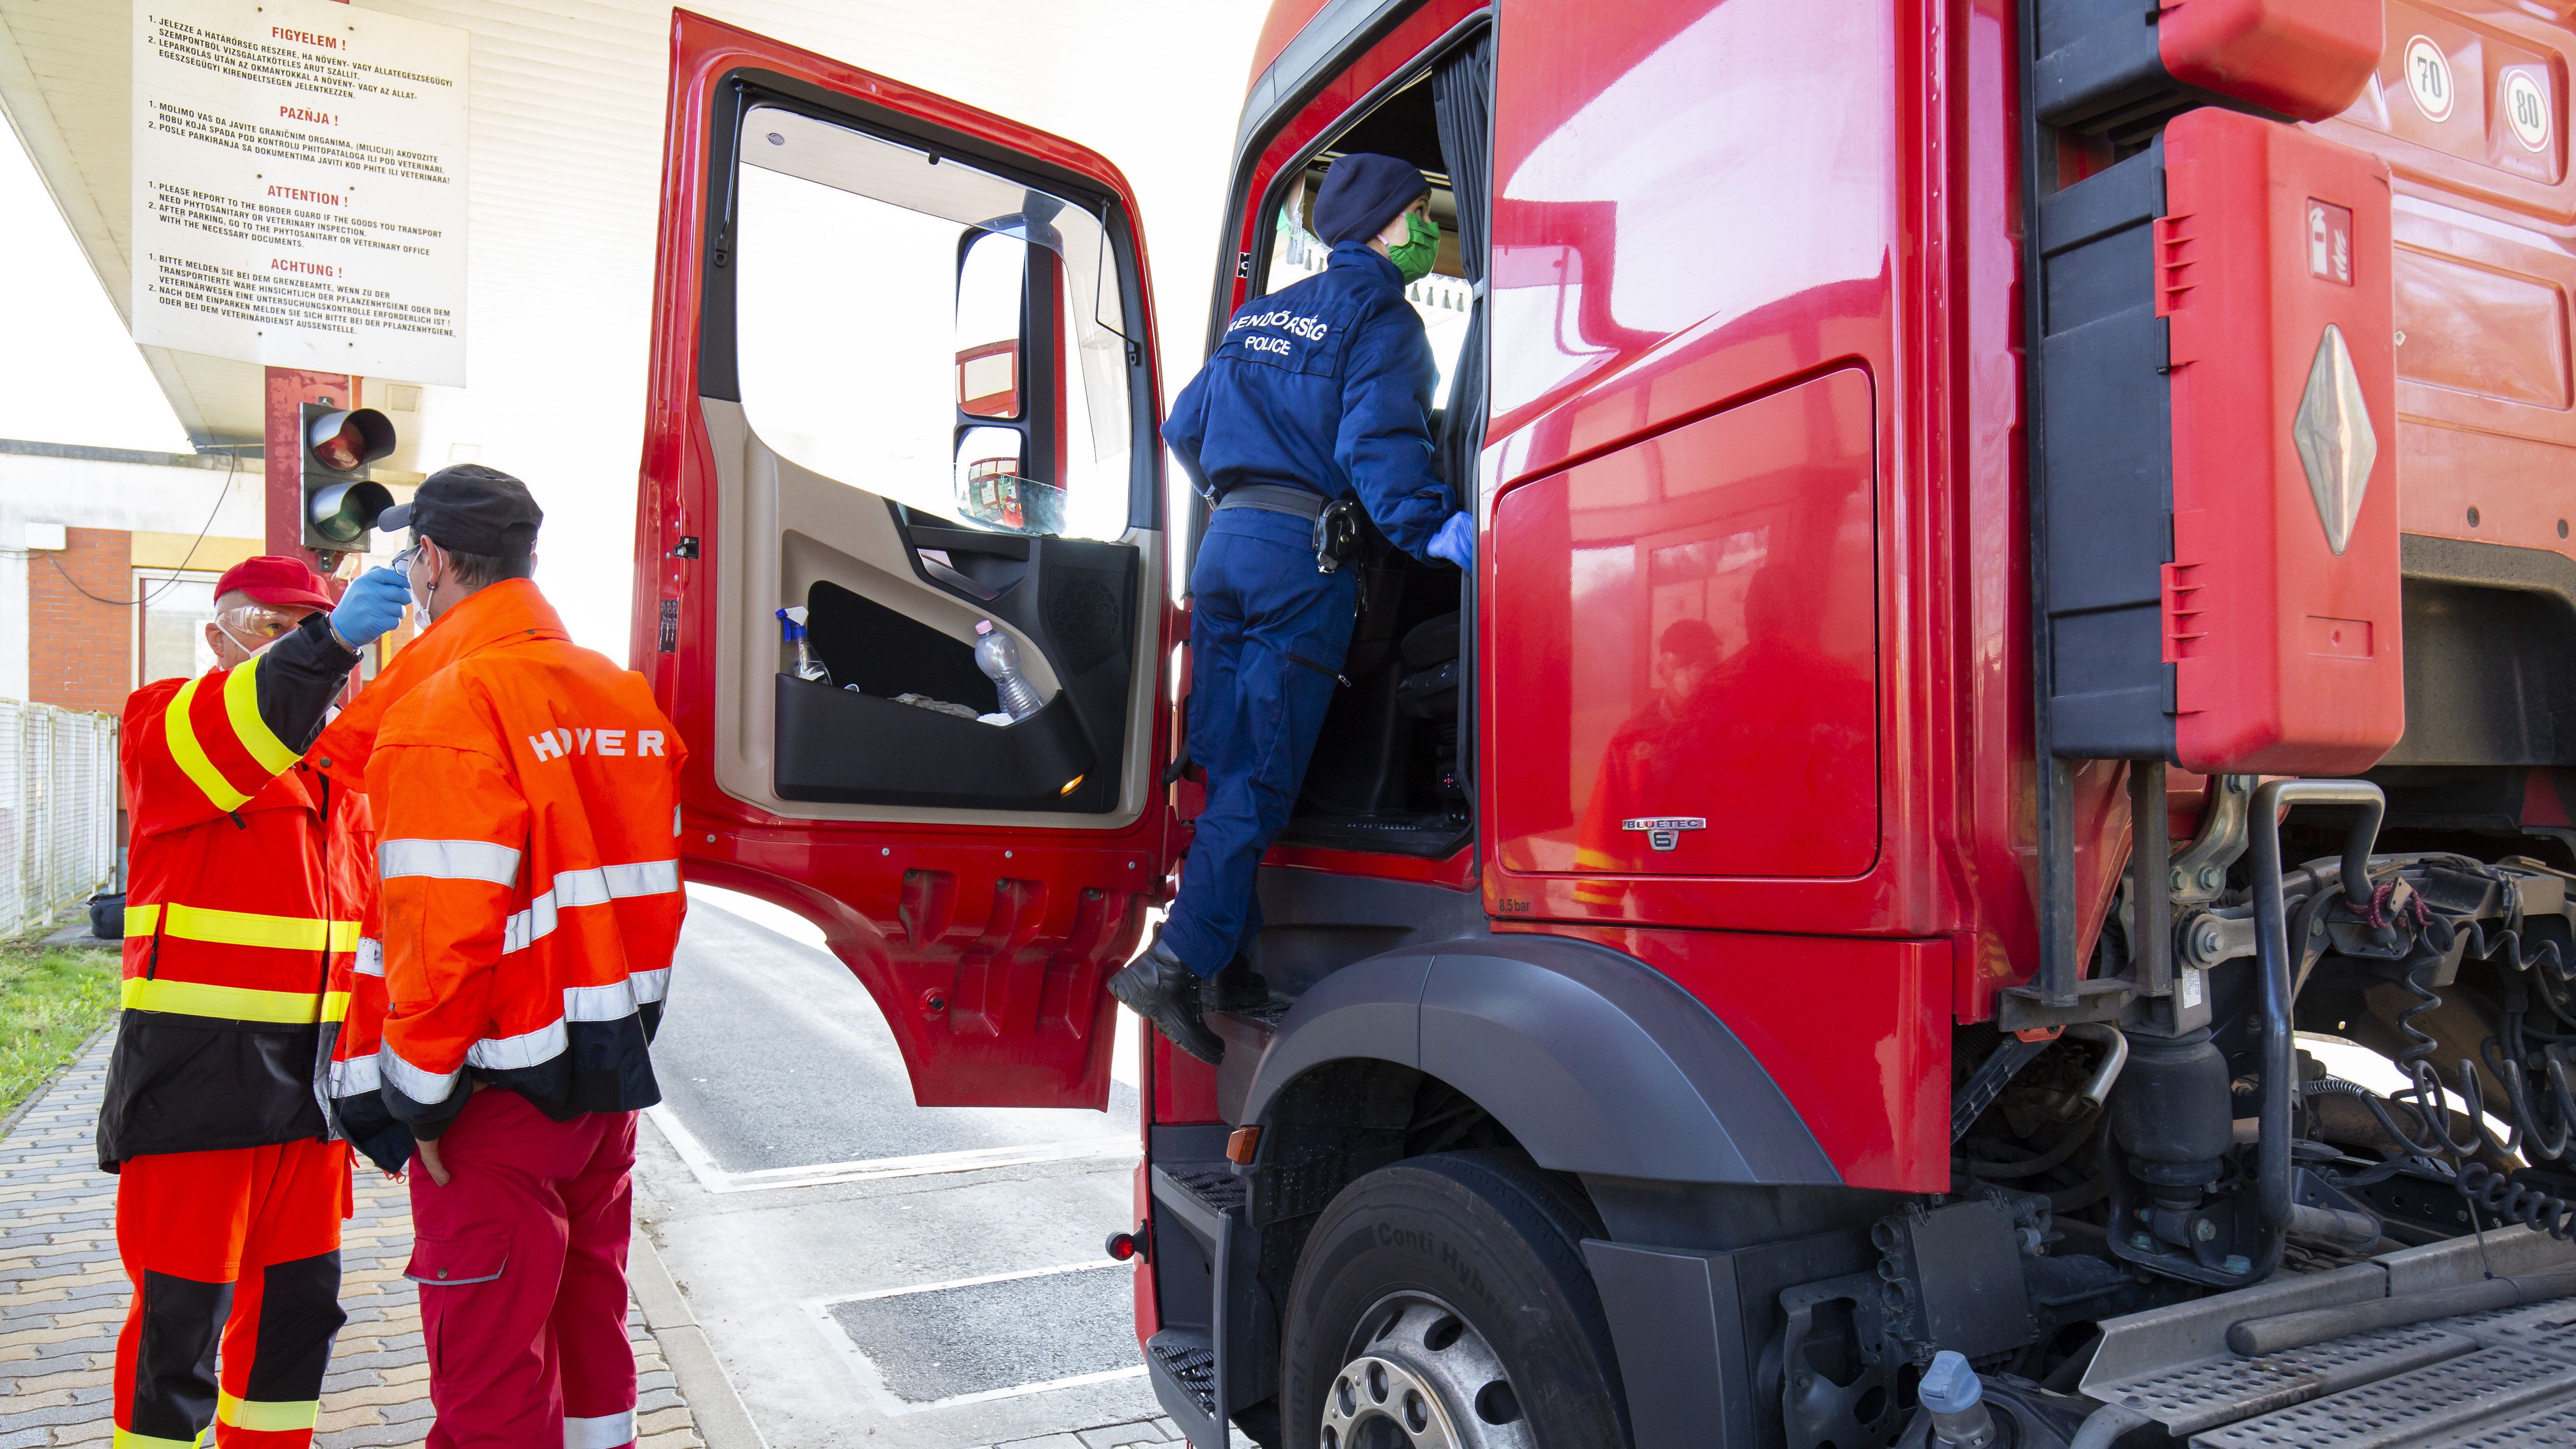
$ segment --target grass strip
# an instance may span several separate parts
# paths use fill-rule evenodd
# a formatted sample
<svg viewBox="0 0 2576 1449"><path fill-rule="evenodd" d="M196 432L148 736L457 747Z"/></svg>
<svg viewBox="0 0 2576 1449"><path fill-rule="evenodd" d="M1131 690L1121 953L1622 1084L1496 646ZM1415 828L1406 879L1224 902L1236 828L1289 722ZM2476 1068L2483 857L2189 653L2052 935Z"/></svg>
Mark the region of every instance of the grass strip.
<svg viewBox="0 0 2576 1449"><path fill-rule="evenodd" d="M115 950L42 946L31 939L0 944L0 1118L4 1118L72 1055L117 1010L120 956Z"/></svg>

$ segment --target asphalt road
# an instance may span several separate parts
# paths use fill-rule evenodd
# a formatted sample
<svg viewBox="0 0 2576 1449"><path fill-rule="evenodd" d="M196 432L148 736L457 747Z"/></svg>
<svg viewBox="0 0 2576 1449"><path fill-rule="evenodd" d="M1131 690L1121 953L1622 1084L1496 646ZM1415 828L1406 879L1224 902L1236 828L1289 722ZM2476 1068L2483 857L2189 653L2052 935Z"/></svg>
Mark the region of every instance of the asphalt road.
<svg viewBox="0 0 2576 1449"><path fill-rule="evenodd" d="M1132 1268L1107 1263L1101 1244L1108 1233L1133 1226L1138 1113L1133 1083L1117 1082L1109 1111L915 1108L899 1054L872 1000L804 921L733 893L693 888L667 1014L653 1052L666 1099L639 1138L637 1214L769 1446L957 1449L999 1444L1049 1449L1139 1443L1161 1443L1174 1434L1151 1397L1134 1342ZM1133 1022L1121 1014L1120 1074L1134 1058Z"/></svg>
<svg viewBox="0 0 2576 1449"><path fill-rule="evenodd" d="M734 894L694 890L663 1024L652 1052L666 1101L723 1169L735 1172L1118 1135L1133 1140L1139 1113L1135 1087L1115 1082L1106 1113L1059 1109L916 1109L897 1046L873 1000L852 974L820 944L820 933L783 911Z"/></svg>

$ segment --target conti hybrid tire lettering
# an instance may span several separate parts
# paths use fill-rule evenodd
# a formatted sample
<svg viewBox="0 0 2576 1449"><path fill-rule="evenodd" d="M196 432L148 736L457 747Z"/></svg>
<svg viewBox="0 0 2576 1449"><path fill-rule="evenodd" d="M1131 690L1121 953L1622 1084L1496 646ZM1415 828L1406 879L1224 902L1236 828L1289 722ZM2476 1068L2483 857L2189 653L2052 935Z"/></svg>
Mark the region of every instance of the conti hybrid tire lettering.
<svg viewBox="0 0 2576 1449"><path fill-rule="evenodd" d="M1599 1231L1579 1196L1559 1187L1515 1153L1469 1152L1413 1158L1367 1174L1345 1188L1323 1211L1300 1256L1283 1320L1282 1424L1289 1449L1365 1449L1372 1444L1453 1445L1461 1449L1588 1449L1627 1443L1617 1368L1597 1290L1583 1263L1578 1243Z"/></svg>

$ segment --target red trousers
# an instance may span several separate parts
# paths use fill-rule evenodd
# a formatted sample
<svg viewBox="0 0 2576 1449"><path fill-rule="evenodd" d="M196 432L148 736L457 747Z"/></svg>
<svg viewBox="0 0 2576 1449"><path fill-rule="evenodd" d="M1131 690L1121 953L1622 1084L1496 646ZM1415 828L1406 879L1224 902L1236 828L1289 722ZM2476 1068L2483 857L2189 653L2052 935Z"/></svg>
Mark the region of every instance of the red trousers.
<svg viewBox="0 0 2576 1449"><path fill-rule="evenodd" d="M478 1091L437 1143L451 1181L437 1186L416 1157L408 1175L417 1241L406 1275L419 1286L435 1421L427 1449L621 1449L634 1441L638 1375L625 1327L635 1113L585 1114L558 1124L511 1090Z"/></svg>
<svg viewBox="0 0 2576 1449"><path fill-rule="evenodd" d="M140 1156L124 1160L119 1172L116 1227L119 1253L135 1291L117 1344L114 1411L116 1449L187 1449L211 1422L223 1449L301 1449L311 1441L332 1341L346 1317L338 1305L341 1225L353 1202L347 1145L308 1140L269 1146Z"/></svg>

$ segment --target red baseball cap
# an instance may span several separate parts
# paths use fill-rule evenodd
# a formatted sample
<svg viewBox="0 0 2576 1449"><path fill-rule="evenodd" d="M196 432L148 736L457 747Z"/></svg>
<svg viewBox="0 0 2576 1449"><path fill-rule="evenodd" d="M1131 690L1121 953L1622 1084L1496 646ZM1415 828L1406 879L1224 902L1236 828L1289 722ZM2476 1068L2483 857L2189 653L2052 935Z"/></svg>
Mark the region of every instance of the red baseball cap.
<svg viewBox="0 0 2576 1449"><path fill-rule="evenodd" d="M215 587L215 598L237 591L258 603L281 607L304 607L328 610L335 606L323 579L298 559L280 556L257 556L242 561L222 574Z"/></svg>

